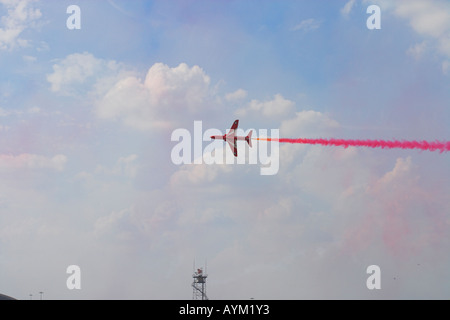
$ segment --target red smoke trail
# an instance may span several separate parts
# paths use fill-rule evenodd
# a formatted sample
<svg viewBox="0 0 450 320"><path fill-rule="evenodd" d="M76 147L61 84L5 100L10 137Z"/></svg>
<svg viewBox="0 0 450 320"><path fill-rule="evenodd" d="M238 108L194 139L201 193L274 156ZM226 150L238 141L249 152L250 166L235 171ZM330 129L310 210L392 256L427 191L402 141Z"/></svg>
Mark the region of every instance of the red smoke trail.
<svg viewBox="0 0 450 320"><path fill-rule="evenodd" d="M292 139L282 138L278 139L272 138L256 138L256 140L271 141L277 141L281 143L304 144L308 144L330 146L341 146L345 148L350 146L375 148L390 149L396 148L405 149L415 149L431 151L440 151L440 153L450 151L450 141L441 142L437 141L427 142L429 141L420 141L378 140L365 140L331 139Z"/></svg>

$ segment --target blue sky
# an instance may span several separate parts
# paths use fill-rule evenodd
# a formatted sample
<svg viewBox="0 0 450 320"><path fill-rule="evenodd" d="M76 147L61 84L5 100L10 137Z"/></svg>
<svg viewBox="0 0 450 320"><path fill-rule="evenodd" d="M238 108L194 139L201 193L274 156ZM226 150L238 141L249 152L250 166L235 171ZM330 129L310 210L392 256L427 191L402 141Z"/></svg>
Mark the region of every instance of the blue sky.
<svg viewBox="0 0 450 320"><path fill-rule="evenodd" d="M450 265L449 164L447 153L292 145L280 145L280 170L275 176L260 176L259 165L174 165L169 157L175 144L169 136L177 128L193 129L194 120L203 120L203 128L227 129L237 117L243 129L280 129L281 137L449 140L450 7L446 1L305 1L86 1L0 0L0 261L2 293L23 299L42 290L49 299L110 298L191 299L192 261L208 261L208 293L212 299L393 298L450 298L449 285L443 280ZM66 288L66 266L78 264L82 272L82 290L72 292ZM377 263L382 271L382 290L370 291L365 286L367 266ZM381 7L382 30L367 30L367 7L374 3ZM75 3L81 10L81 30L66 29L67 7ZM288 282L266 282L282 275Z"/></svg>

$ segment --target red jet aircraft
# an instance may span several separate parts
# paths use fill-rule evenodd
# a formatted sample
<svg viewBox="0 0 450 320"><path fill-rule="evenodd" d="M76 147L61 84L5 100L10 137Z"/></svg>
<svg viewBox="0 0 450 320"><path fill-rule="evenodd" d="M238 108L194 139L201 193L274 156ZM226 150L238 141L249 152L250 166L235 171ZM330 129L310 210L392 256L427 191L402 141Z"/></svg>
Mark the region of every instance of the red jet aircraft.
<svg viewBox="0 0 450 320"><path fill-rule="evenodd" d="M222 136L221 135L211 136L211 139L214 139L223 140L227 142L232 150L235 157L237 157L237 141L240 140L244 140L248 143L251 148L252 146L251 138L252 134L251 130L247 137L240 136L236 136L234 131L238 128L239 120L235 120L231 128L228 133Z"/></svg>

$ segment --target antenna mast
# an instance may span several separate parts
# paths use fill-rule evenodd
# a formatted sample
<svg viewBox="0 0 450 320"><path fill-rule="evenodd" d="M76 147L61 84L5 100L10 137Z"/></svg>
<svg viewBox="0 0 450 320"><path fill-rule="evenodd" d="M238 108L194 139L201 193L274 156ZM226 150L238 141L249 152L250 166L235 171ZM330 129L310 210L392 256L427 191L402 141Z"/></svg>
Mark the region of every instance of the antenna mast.
<svg viewBox="0 0 450 320"><path fill-rule="evenodd" d="M208 298L206 294L206 279L208 275L207 274L203 272L203 268L198 268L200 269L195 270L195 266L194 264L193 284L192 282L193 292L193 300L208 300Z"/></svg>

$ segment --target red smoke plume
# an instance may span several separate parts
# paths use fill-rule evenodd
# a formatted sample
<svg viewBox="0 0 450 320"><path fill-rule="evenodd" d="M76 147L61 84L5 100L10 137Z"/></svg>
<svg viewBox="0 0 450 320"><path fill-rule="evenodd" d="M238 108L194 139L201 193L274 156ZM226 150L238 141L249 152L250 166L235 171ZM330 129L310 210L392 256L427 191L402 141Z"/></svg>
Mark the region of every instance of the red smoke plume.
<svg viewBox="0 0 450 320"><path fill-rule="evenodd" d="M341 146L345 148L350 146L375 148L390 149L396 148L405 149L415 149L431 151L440 151L440 153L450 151L450 141L440 142L442 141L416 141L382 140L364 140L342 139L292 139L282 138L278 139L272 138L257 138L257 140L272 141L277 141L281 143L304 144L308 144L330 146Z"/></svg>

